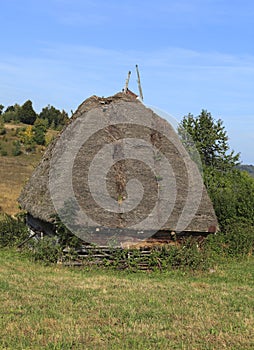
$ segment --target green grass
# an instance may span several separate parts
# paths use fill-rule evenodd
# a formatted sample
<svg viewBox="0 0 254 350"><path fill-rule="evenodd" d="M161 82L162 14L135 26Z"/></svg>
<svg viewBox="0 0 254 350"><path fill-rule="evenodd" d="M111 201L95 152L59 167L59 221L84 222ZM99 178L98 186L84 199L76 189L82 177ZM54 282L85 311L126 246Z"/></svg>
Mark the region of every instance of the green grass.
<svg viewBox="0 0 254 350"><path fill-rule="evenodd" d="M0 316L0 349L7 349L114 349L146 349L254 349L254 256L239 261L236 260L216 266L212 272L171 271L160 273L129 272L96 269L84 270L64 268L58 265L52 266L45 266L33 263L23 256L13 250L0 250L0 287L1 293Z"/></svg>

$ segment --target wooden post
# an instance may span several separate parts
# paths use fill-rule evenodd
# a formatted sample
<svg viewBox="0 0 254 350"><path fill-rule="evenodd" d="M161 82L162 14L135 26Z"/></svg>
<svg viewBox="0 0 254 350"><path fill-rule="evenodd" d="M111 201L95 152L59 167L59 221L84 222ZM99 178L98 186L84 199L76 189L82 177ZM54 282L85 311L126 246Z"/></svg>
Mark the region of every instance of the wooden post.
<svg viewBox="0 0 254 350"><path fill-rule="evenodd" d="M138 65L136 65L137 76L138 80L137 79L139 91L140 97L140 98L143 102L143 95L141 85L139 72L138 67Z"/></svg>
<svg viewBox="0 0 254 350"><path fill-rule="evenodd" d="M125 93L127 93L129 83L131 72L130 70L128 73L128 74L125 85L124 92Z"/></svg>

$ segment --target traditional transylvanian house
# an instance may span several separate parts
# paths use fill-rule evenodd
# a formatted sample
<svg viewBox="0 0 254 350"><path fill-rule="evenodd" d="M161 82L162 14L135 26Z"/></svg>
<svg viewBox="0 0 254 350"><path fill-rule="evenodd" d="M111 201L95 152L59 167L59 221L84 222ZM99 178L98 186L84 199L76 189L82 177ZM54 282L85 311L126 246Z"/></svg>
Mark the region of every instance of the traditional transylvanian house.
<svg viewBox="0 0 254 350"><path fill-rule="evenodd" d="M20 195L19 202L22 208L27 211L29 224L36 229L51 233L56 215L67 220L71 230L78 228L80 235L86 240L97 243L96 237L100 235L99 245L103 226L105 237L110 238L109 232L119 233L120 241L128 239L135 241L152 236L156 238L164 237L168 239L173 234L206 234L216 231L218 224L211 201L204 186L198 169L182 145L180 139L170 124L140 102L134 93L119 93L111 97L105 98L93 96L84 101L73 115L66 127L48 147L41 161ZM99 165L108 168L104 177L100 175ZM68 218L76 209L77 220ZM128 187L128 183L133 184L134 190ZM106 144L105 154L100 152ZM107 203L110 205L112 199L112 207L107 207ZM75 202L71 208L67 206ZM89 232L88 236L83 232Z"/></svg>

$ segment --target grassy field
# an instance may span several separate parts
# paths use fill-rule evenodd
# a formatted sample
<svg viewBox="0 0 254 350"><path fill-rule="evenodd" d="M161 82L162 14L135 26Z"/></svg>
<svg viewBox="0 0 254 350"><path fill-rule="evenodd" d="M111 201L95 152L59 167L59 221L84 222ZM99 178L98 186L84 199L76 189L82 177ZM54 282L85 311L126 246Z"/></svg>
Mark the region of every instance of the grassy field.
<svg viewBox="0 0 254 350"><path fill-rule="evenodd" d="M203 272L170 271L163 273L134 273L106 270L75 270L57 265L48 267L33 263L13 250L0 250L0 283L1 295L0 314L1 318L0 333L0 349L62 349L118 349L146 349L254 349L254 258L218 265L213 271Z"/></svg>
<svg viewBox="0 0 254 350"><path fill-rule="evenodd" d="M26 182L29 178L32 172L40 157L40 155L30 155L27 158L25 154L17 157L6 156L4 157L0 156L0 210L11 215L16 214L19 210L17 199L20 193L22 188Z"/></svg>
<svg viewBox="0 0 254 350"><path fill-rule="evenodd" d="M0 150L6 152L5 156L0 155L0 211L13 215L19 211L17 200L22 188L29 178L41 158L44 151L44 147L38 145L36 153L22 154L18 156L12 156L13 142L18 140L16 130L28 126L24 124L5 124L6 131L5 135L0 136ZM54 130L48 130L46 137L48 143L58 132Z"/></svg>

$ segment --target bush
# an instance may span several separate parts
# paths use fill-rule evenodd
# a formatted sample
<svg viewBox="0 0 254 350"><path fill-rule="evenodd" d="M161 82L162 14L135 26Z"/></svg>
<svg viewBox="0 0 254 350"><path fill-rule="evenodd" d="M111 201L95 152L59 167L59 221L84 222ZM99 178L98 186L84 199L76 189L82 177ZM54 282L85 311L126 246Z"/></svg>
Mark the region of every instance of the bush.
<svg viewBox="0 0 254 350"><path fill-rule="evenodd" d="M45 120L37 118L34 124L33 131L34 135L33 139L36 144L41 145L45 145L45 137L47 129L46 125Z"/></svg>
<svg viewBox="0 0 254 350"><path fill-rule="evenodd" d="M0 135L5 135L6 134L6 130L4 125L4 121L1 115L0 116Z"/></svg>
<svg viewBox="0 0 254 350"><path fill-rule="evenodd" d="M56 234L58 238L58 241L60 245L63 249L67 247L72 248L79 248L82 244L83 241L72 233L62 222L57 215L54 218L54 222L56 229ZM69 209L71 210L71 206ZM69 213L70 215L70 210Z"/></svg>
<svg viewBox="0 0 254 350"><path fill-rule="evenodd" d="M205 182L217 216L221 230L224 232L229 226L231 229L231 222L245 222L252 226L254 225L254 179L249 174L236 169L224 173L210 169L205 169L204 172L205 178Z"/></svg>
<svg viewBox="0 0 254 350"><path fill-rule="evenodd" d="M14 218L6 214L4 214L0 219L0 247L13 246L17 245L29 237L29 231L23 219L24 218Z"/></svg>
<svg viewBox="0 0 254 350"><path fill-rule="evenodd" d="M34 153L36 149L36 145L33 141L32 143L25 145L25 152L30 153Z"/></svg>
<svg viewBox="0 0 254 350"><path fill-rule="evenodd" d="M250 226L249 224L243 222L235 223L233 222L227 229L225 232L225 243L228 255L233 256L244 256L248 255L253 254L254 244L254 226Z"/></svg>
<svg viewBox="0 0 254 350"><path fill-rule="evenodd" d="M14 147L12 151L13 156L18 156L22 154L21 147L21 145L19 141L14 141L13 144Z"/></svg>
<svg viewBox="0 0 254 350"><path fill-rule="evenodd" d="M128 249L120 251L113 250L110 259L105 259L104 266L111 266L118 269L127 269L133 271L145 268L151 270L163 270L180 268L181 269L204 270L209 268L213 262L204 247L199 245L197 238L185 238L180 244L179 242L174 245L165 245L152 248L149 254L143 254L140 250L136 249L128 250Z"/></svg>
<svg viewBox="0 0 254 350"><path fill-rule="evenodd" d="M56 238L48 237L47 236L42 239L39 240L35 240L30 243L31 244L30 249L30 257L35 261L41 261L47 264L54 263L55 263L59 260L62 255L62 250Z"/></svg>
<svg viewBox="0 0 254 350"><path fill-rule="evenodd" d="M5 135L6 133L6 129L5 128L0 126L0 135Z"/></svg>
<svg viewBox="0 0 254 350"><path fill-rule="evenodd" d="M231 223L227 225L224 232L220 232L215 235L211 235L207 237L206 244L206 250L210 252L210 254L214 254L218 257L236 257L245 256L253 254L254 248L254 227L243 221L236 222L232 221Z"/></svg>
<svg viewBox="0 0 254 350"><path fill-rule="evenodd" d="M1 156L7 156L8 154L6 150L2 149L1 148L1 153L0 151Z"/></svg>

